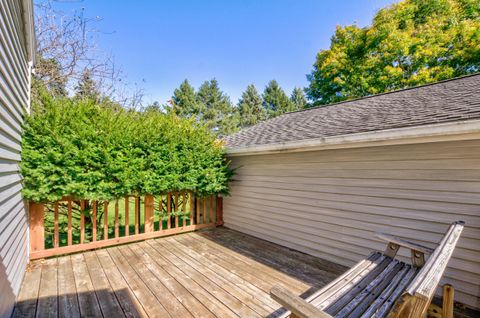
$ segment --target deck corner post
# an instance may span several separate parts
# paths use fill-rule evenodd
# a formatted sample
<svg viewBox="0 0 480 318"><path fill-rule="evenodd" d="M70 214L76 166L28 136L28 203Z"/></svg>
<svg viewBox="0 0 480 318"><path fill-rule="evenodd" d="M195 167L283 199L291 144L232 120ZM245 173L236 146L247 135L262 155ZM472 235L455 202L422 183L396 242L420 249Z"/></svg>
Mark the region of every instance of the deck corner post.
<svg viewBox="0 0 480 318"><path fill-rule="evenodd" d="M223 221L223 197L217 194L216 199L216 221L215 225L218 226L222 226L224 222Z"/></svg>
<svg viewBox="0 0 480 318"><path fill-rule="evenodd" d="M45 213L44 208L44 204L40 203L30 202L29 205L29 213L30 245L30 255L34 252L41 251L45 249L44 231L44 215Z"/></svg>
<svg viewBox="0 0 480 318"><path fill-rule="evenodd" d="M145 218L145 233L153 232L154 228L154 199L153 195L145 195L145 202L144 206Z"/></svg>

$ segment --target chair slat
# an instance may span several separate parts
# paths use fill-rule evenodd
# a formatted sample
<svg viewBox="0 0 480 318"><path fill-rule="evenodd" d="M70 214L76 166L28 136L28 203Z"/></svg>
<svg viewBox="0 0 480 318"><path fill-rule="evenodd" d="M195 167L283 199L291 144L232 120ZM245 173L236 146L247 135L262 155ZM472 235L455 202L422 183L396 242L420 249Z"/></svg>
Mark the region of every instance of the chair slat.
<svg viewBox="0 0 480 318"><path fill-rule="evenodd" d="M372 311L377 310L370 315L368 311L361 317L365 318L370 317L374 317L378 318L385 317L395 302L401 295L404 291L406 287L414 277L418 270L418 268L411 266L406 274L401 280L393 289L391 293L388 297L378 309L379 310L375 309L375 304L373 304ZM381 297L377 299L379 302L383 301Z"/></svg>
<svg viewBox="0 0 480 318"><path fill-rule="evenodd" d="M339 314L338 317L342 318L349 314L353 317L358 317L368 308L369 308L379 295L381 295L390 282L395 279L395 278L404 267L407 265L398 261L393 261L386 270L373 281L366 289L356 296L354 300L345 307L344 307L340 313L344 312L346 314Z"/></svg>
<svg viewBox="0 0 480 318"><path fill-rule="evenodd" d="M329 306L325 308L325 312L329 313L330 315L334 315L342 309L347 304L354 299L356 295L366 287L367 287L370 282L380 274L381 274L386 267L392 262L392 259L387 257L383 257L379 264L365 276L356 284L352 287L340 297L334 300Z"/></svg>

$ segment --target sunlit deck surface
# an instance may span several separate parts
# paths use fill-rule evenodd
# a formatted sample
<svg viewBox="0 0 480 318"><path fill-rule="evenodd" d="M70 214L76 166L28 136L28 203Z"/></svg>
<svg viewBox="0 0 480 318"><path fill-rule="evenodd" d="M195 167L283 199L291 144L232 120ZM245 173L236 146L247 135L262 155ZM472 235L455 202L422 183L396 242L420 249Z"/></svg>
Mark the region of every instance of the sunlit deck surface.
<svg viewBox="0 0 480 318"><path fill-rule="evenodd" d="M125 316L162 317L274 317L283 312L279 305L269 297L269 290L274 285L279 284L298 294L306 295L317 290L347 269L342 266L304 254L225 228L218 228L213 230L184 234L60 257L32 262L28 269L14 314L15 317L25 316L74 317L86 316L111 317Z"/></svg>

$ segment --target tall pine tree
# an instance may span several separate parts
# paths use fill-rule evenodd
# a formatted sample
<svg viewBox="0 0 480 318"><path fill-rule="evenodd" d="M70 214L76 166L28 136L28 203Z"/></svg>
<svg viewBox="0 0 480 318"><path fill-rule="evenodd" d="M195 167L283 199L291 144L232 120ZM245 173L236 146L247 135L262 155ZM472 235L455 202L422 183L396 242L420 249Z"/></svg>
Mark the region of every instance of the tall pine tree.
<svg viewBox="0 0 480 318"><path fill-rule="evenodd" d="M247 86L246 91L242 94L241 98L238 103L238 110L240 118L240 124L242 128L254 125L266 119L267 115L266 111L263 107L262 103L263 103L262 99L257 90L253 84Z"/></svg>
<svg viewBox="0 0 480 318"><path fill-rule="evenodd" d="M274 117L293 110L293 106L288 97L283 90L275 80L273 80L268 83L263 93L263 103L264 107L267 111L269 118Z"/></svg>
<svg viewBox="0 0 480 318"><path fill-rule="evenodd" d="M199 105L194 88L190 84L186 78L181 84L179 88L175 89L174 93L172 97L172 105L170 111L174 111L177 115L183 118L189 118L193 116L198 117L200 112Z"/></svg>
<svg viewBox="0 0 480 318"><path fill-rule="evenodd" d="M307 101L304 92L301 88L297 87L295 87L292 92L291 97L290 95L290 100L293 106L294 111L295 110L299 110L305 108L307 105Z"/></svg>
<svg viewBox="0 0 480 318"><path fill-rule="evenodd" d="M229 97L220 90L216 79L212 79L212 80L204 82L200 87L196 95L199 109L199 114L198 119L206 125L210 129L220 135L228 135L238 130L239 118L237 111L230 101Z"/></svg>
<svg viewBox="0 0 480 318"><path fill-rule="evenodd" d="M97 101L99 100L100 94L98 90L96 82L93 79L90 72L87 70L82 73L82 76L77 85L75 88L75 96L78 98L86 99L84 98L91 99Z"/></svg>

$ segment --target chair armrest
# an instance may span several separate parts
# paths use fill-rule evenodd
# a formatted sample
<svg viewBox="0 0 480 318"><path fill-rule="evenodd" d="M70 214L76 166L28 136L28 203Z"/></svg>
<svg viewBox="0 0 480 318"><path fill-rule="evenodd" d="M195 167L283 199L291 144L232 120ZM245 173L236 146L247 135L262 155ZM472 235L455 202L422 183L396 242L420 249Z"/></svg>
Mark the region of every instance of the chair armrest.
<svg viewBox="0 0 480 318"><path fill-rule="evenodd" d="M278 286L273 286L270 292L271 298L278 302L284 307L300 318L333 318L330 315L317 308L303 299L295 295L289 291L282 287Z"/></svg>
<svg viewBox="0 0 480 318"><path fill-rule="evenodd" d="M411 242L407 240L388 234L382 233L376 233L375 235L376 237L388 242L407 248L421 252L427 254L432 254L435 250L417 243Z"/></svg>

